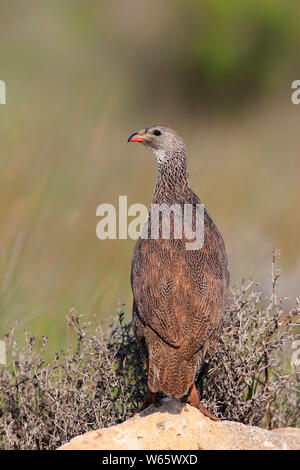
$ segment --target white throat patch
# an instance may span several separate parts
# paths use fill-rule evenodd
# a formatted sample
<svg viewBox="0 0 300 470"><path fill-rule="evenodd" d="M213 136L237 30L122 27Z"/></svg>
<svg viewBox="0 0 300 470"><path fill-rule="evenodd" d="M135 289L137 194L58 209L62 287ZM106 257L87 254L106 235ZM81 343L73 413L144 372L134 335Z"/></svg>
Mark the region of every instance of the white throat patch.
<svg viewBox="0 0 300 470"><path fill-rule="evenodd" d="M154 155L159 165L165 162L167 158L167 155L165 150L159 149L153 149L152 152Z"/></svg>

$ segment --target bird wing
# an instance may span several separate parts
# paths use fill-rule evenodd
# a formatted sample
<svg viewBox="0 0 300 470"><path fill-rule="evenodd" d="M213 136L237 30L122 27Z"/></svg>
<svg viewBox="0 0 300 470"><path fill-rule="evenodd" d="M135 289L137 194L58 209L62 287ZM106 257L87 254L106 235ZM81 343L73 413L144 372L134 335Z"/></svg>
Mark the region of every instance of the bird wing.
<svg viewBox="0 0 300 470"><path fill-rule="evenodd" d="M227 261L223 241L213 222L205 210L204 239L204 246L199 250L185 250L185 240L143 240L139 239L135 248L132 266L132 287L139 317L143 323L149 327L168 344L174 347L184 347L187 356L191 355L201 348L220 322L224 311L228 282L228 276Z"/></svg>
<svg viewBox="0 0 300 470"><path fill-rule="evenodd" d="M152 240L139 240L135 248L132 266L132 286L136 308L136 314L138 314L142 322L149 327L168 344L174 347L179 347L182 341L180 333L180 324L176 315L173 315L176 300L173 296L174 290L174 286L171 273L172 269L170 261L171 250L164 240Z"/></svg>

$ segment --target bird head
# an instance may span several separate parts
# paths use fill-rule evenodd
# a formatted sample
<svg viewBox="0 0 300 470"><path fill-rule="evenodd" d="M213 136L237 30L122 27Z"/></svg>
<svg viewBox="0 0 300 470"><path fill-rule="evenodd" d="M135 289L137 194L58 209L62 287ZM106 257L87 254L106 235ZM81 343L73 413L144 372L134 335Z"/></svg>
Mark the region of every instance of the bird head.
<svg viewBox="0 0 300 470"><path fill-rule="evenodd" d="M148 126L144 129L134 133L129 137L128 142L137 142L141 143L153 153L157 160L160 164L171 158L173 154L178 153L185 153L185 149L184 144L182 140L174 130L168 127L161 124L156 124Z"/></svg>

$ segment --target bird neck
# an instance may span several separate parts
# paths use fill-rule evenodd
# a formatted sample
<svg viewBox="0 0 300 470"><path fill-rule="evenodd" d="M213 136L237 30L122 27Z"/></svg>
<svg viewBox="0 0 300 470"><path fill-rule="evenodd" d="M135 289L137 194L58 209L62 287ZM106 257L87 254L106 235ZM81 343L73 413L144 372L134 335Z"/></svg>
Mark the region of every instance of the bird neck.
<svg viewBox="0 0 300 470"><path fill-rule="evenodd" d="M169 156L166 152L162 158L158 158L156 155L158 166L158 174L152 198L152 204L163 204L161 203L171 204L175 202L183 202L188 200L191 196L191 191L188 173L186 153L181 151L179 152L174 152Z"/></svg>

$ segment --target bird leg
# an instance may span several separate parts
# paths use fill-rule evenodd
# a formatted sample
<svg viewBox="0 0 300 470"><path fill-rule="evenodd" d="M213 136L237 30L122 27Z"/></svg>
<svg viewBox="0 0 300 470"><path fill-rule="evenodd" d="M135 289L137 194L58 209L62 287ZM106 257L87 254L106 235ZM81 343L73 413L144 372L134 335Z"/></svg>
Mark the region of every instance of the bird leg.
<svg viewBox="0 0 300 470"><path fill-rule="evenodd" d="M157 393L151 391L148 385L148 388L146 398L139 411L141 412L142 411L152 404L154 404L160 401L160 398ZM146 364L147 372L147 377L149 374L149 362L148 360Z"/></svg>
<svg viewBox="0 0 300 470"><path fill-rule="evenodd" d="M193 385L187 398L186 397L186 402L190 405L197 408L201 413L215 421L218 421L218 418L211 413L204 407L200 401L200 399L195 384L193 384Z"/></svg>
<svg viewBox="0 0 300 470"><path fill-rule="evenodd" d="M142 411L152 404L154 404L161 400L160 399L158 395L159 394L152 392L148 387L146 398L139 411L141 412Z"/></svg>

